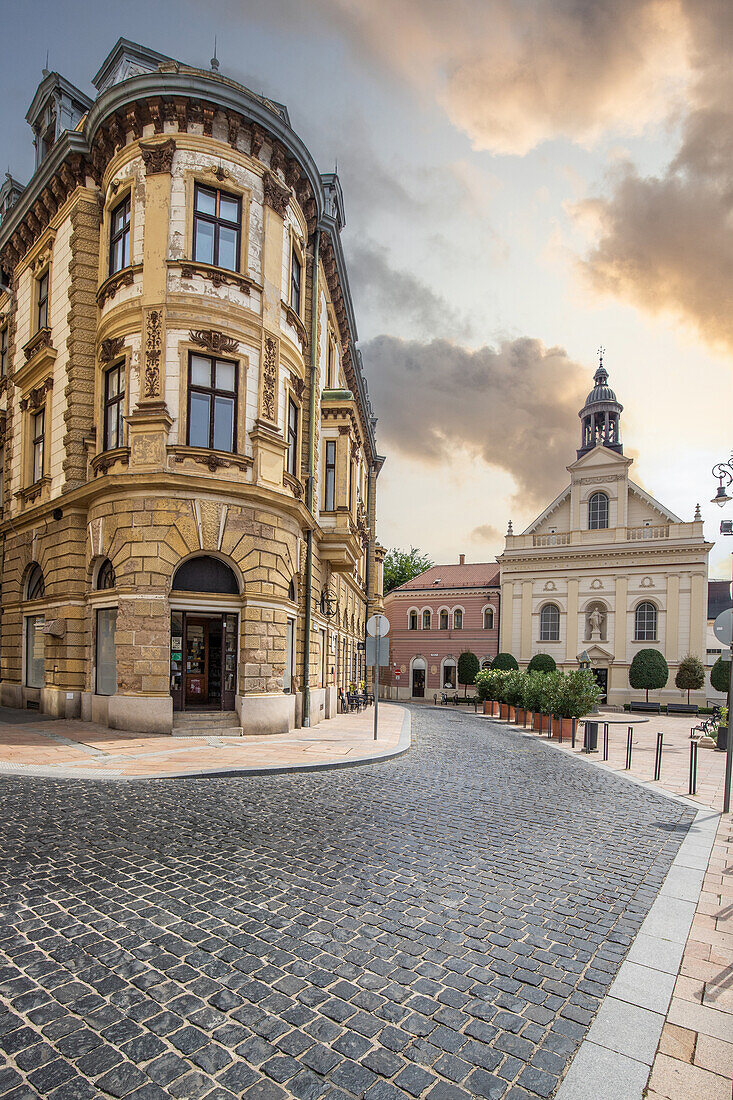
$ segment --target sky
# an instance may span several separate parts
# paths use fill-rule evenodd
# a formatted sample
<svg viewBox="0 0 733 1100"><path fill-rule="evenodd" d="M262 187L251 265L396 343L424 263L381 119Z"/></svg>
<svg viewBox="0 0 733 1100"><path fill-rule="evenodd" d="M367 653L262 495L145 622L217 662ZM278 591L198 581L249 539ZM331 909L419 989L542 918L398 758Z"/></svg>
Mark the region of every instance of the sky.
<svg viewBox="0 0 733 1100"><path fill-rule="evenodd" d="M90 80L120 34L193 65L208 67L216 35L220 72L287 105L293 125L324 172L339 166L348 223L342 235L380 450L388 458L379 480L378 536L386 547L418 547L438 562L490 560L501 551L509 519L519 532L565 487L580 435L578 412L591 385L599 346L623 411L621 424L625 453L634 459L631 477L686 521L700 502L712 550L710 575L729 578L733 545L718 535L720 519L733 516L708 503L716 487L710 467L731 455L733 328L733 7L728 0L219 0L29 1L0 0L4 33L0 41L0 145L11 173L25 183L33 168L31 133L24 118L46 63L91 95Z"/></svg>

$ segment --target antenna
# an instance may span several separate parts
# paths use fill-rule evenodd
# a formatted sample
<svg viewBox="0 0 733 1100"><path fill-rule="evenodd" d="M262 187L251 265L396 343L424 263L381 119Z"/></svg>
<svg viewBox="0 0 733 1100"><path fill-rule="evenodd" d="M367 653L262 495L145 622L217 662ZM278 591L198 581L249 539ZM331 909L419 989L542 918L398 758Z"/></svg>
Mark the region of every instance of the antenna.
<svg viewBox="0 0 733 1100"><path fill-rule="evenodd" d="M218 72L219 68L219 62L217 56L217 39L215 35L214 46L214 51L213 56L210 60L210 66L213 72Z"/></svg>

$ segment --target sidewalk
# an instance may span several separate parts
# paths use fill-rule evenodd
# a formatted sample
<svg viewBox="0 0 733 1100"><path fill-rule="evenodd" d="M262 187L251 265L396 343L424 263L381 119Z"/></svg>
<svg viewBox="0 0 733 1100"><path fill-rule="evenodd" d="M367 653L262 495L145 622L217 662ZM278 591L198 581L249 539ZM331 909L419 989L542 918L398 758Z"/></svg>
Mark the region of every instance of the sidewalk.
<svg viewBox="0 0 733 1100"><path fill-rule="evenodd" d="M719 813L712 849L689 845L693 858L683 856L673 868L657 902L661 909L648 928L643 924L624 967L635 982L621 972L597 1018L597 1023L580 1050L558 1091L558 1100L589 1100L604 1093L594 1093L593 1074L600 1073L599 1087L608 1089L615 1070L624 1078L623 1091L614 1093L614 1100L686 1100L731 1100L733 1067L733 820L722 812L725 754L702 746L698 748L697 795L688 795L691 724L688 718L652 715L647 722L634 724L631 770L625 771L628 722L609 726L609 761L603 762L603 713L599 717L599 753L583 754L583 729L580 725L574 750L566 739L553 747L593 764L631 777L649 787L666 791L700 807L698 821L712 839L714 824L705 808ZM658 1022L654 1044L644 1055L639 1039L647 1019ZM653 779L657 732L663 732L661 779ZM686 893L695 877L695 853L704 850L692 893ZM616 1007L621 1020L617 1035L611 1018ZM625 1023L636 1035L622 1035ZM636 1041L638 1054L628 1053ZM627 716L608 714L615 719ZM686 929L680 938L677 929Z"/></svg>
<svg viewBox="0 0 733 1100"><path fill-rule="evenodd" d="M75 720L47 720L36 714L0 708L0 772L61 778L103 778L121 780L282 771L344 766L389 758L410 747L410 713L400 706L379 703L379 740L373 741L374 708L356 714L340 715L309 729L299 729L283 735L227 738L220 737L178 738L121 731Z"/></svg>

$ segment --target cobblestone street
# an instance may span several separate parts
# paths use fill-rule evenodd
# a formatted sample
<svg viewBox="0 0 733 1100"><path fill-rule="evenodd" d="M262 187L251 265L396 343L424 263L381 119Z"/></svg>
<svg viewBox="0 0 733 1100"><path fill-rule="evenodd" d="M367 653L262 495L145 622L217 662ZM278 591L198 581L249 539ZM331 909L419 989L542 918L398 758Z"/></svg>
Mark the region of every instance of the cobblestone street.
<svg viewBox="0 0 733 1100"><path fill-rule="evenodd" d="M249 778L152 780L128 783L0 777L3 837L0 879L0 992L6 1009L0 1017L0 1097L74 1100L101 1097L298 1100L510 1098L551 1097L654 899L694 813L679 804L484 720L414 708L412 751L394 761L339 771Z"/></svg>

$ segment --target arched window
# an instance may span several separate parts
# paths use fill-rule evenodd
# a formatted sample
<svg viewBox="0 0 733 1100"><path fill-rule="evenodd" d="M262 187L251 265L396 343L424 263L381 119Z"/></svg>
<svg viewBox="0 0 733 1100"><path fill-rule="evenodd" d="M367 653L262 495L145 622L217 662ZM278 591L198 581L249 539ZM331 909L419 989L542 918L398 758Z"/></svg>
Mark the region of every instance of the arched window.
<svg viewBox="0 0 733 1100"><path fill-rule="evenodd" d="M172 582L172 589L180 591L210 592L239 595L239 587L236 576L229 566L217 558L203 555L193 558L185 562L177 569Z"/></svg>
<svg viewBox="0 0 733 1100"><path fill-rule="evenodd" d="M494 613L493 608L485 608L483 614L483 626L485 630L489 630L493 629L494 623Z"/></svg>
<svg viewBox="0 0 733 1100"><path fill-rule="evenodd" d="M35 562L29 571L26 583L26 592L25 599L32 600L42 599L45 594L45 582L43 572L40 566Z"/></svg>
<svg viewBox="0 0 733 1100"><path fill-rule="evenodd" d="M456 609L453 614L453 627L456 631L462 629L463 625L463 611L460 609Z"/></svg>
<svg viewBox="0 0 733 1100"><path fill-rule="evenodd" d="M590 497L588 503L588 528L591 530L608 528L609 524L609 497L603 492L595 492Z"/></svg>
<svg viewBox="0 0 733 1100"><path fill-rule="evenodd" d="M449 623L449 614L447 609L440 610L440 616L439 625L441 630L447 630Z"/></svg>
<svg viewBox="0 0 733 1100"><path fill-rule="evenodd" d="M657 639L657 609L653 603L646 601L638 605L635 612L635 629L634 638L638 641L648 641Z"/></svg>
<svg viewBox="0 0 733 1100"><path fill-rule="evenodd" d="M97 590L104 590L114 588L116 583L116 578L114 569L110 560L106 558L102 563L97 574L97 581L96 586Z"/></svg>
<svg viewBox="0 0 733 1100"><path fill-rule="evenodd" d="M423 630L431 630L431 611L427 609L423 611L422 620L422 626Z"/></svg>
<svg viewBox="0 0 733 1100"><path fill-rule="evenodd" d="M442 668L441 687L444 689L455 689L457 686L457 670L455 658L447 658L443 661Z"/></svg>
<svg viewBox="0 0 733 1100"><path fill-rule="evenodd" d="M492 663L492 658L484 658L481 663L481 670L490 670Z"/></svg>
<svg viewBox="0 0 733 1100"><path fill-rule="evenodd" d="M418 612L413 610L409 612L408 627L409 630L418 630Z"/></svg>
<svg viewBox="0 0 733 1100"><path fill-rule="evenodd" d="M541 609L540 616L540 641L558 641L560 637L560 612L558 607L554 604L547 604Z"/></svg>

